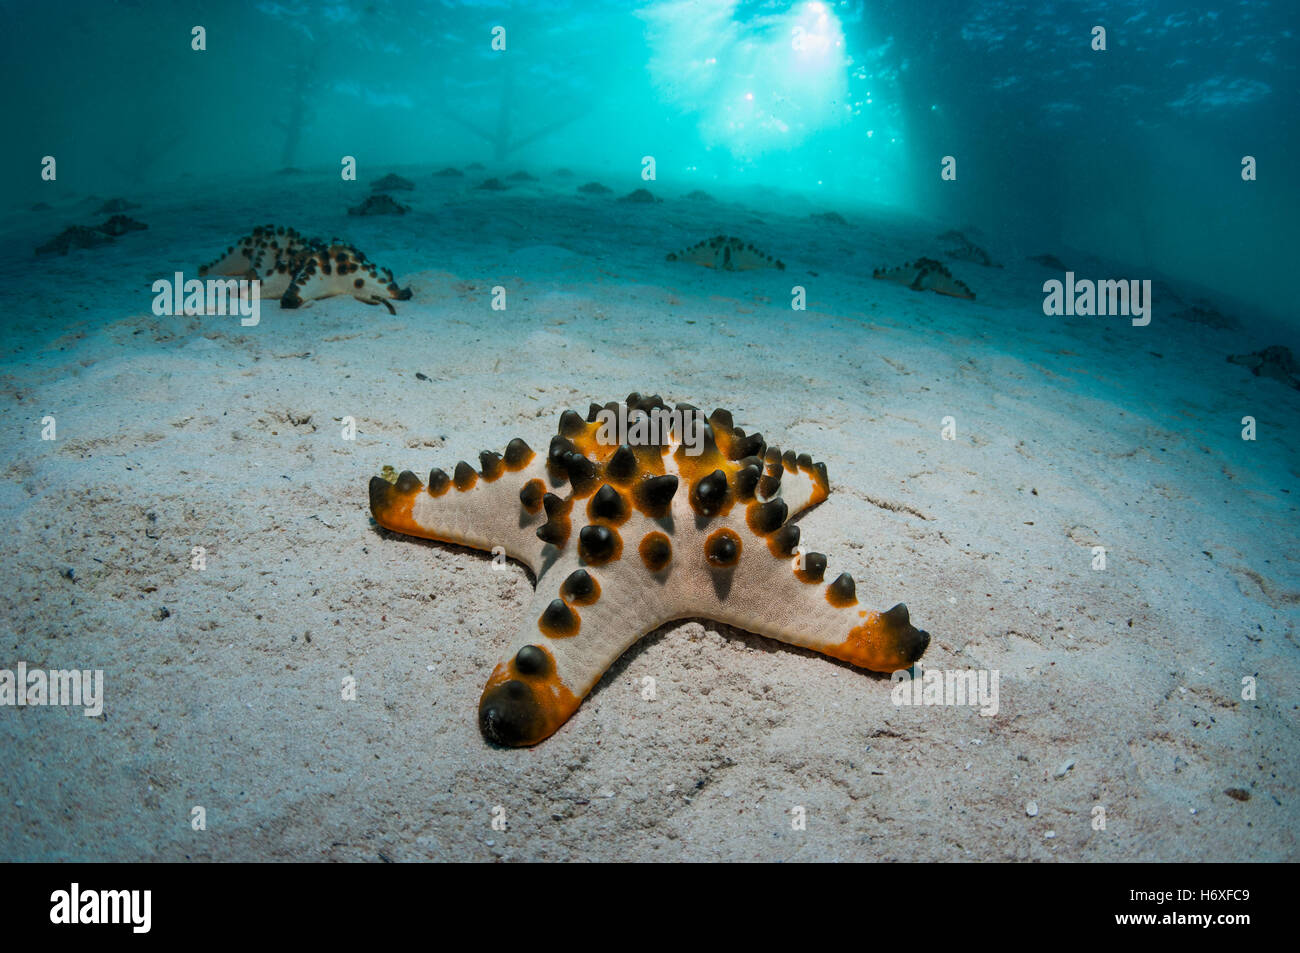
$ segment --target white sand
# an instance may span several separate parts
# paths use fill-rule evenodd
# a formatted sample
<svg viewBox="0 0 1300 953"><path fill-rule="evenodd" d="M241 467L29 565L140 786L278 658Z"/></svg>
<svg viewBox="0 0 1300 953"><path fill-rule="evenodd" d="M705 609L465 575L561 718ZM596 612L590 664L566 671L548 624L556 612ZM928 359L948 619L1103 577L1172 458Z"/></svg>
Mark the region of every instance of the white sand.
<svg viewBox="0 0 1300 953"><path fill-rule="evenodd" d="M987 247L1007 268L950 265L979 295L973 304L870 280L871 268L939 252L944 225L844 210L849 226L809 222L820 206L765 192L713 205L676 199L696 185L650 184L667 201L649 208L610 197L576 197L583 175L489 194L427 172L398 169L418 182L405 218L348 218L366 190L317 176L193 193L195 184L133 198L150 229L62 259L30 259L31 249L70 223L103 220L75 207L8 214L0 238L8 289L2 354L4 613L0 666L104 668L107 698L102 719L56 708L0 708L0 859L847 859L1296 860L1300 584L1296 540L1298 393L1223 360L1274 341L1179 321L1159 309L1146 329L1119 318L1044 318L1039 308L1046 271L1023 256L1049 250L1095 278L1125 274L1058 249ZM733 411L739 424L828 463L832 498L802 519L804 542L856 577L861 601L880 609L902 600L933 638L926 665L1001 671L1001 711L894 707L886 678L705 621L667 627L632 648L555 737L528 751L489 748L476 727L477 698L532 590L518 565L497 573L484 555L380 532L369 519L366 483L385 464L422 473L522 437L542 449L560 412L635 390ZM396 315L341 298L286 312L269 305L256 329L228 317L154 317L149 282L207 261L254 224L268 221L346 237L416 290ZM787 262L786 272L720 273L664 261L664 253L719 232L738 234ZM489 310L489 288L508 288L508 312ZM808 288L808 312L789 310L792 285ZM1259 440L1240 440L1242 415L1258 417ZM45 414L58 418L57 442L38 439ZM1241 701L1241 678L1254 675L1259 700ZM190 830L192 806L206 807L207 831ZM1107 570L1091 569L1093 544L1108 548ZM207 570L188 568L193 546L207 548ZM958 440L939 439L944 416L956 417ZM359 424L356 442L341 440L341 417ZM347 675L357 678L358 700L339 698ZM807 830L792 830L792 807L806 808ZM643 677L657 679L657 700L641 699ZM492 830L493 806L505 807L507 830Z"/></svg>

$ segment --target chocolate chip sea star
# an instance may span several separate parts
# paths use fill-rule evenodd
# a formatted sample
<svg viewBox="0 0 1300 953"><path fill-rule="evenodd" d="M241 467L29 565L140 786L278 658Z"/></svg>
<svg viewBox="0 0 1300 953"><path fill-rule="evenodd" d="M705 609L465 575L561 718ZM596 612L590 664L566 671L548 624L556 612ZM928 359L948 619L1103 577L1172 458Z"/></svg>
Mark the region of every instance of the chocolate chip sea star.
<svg viewBox="0 0 1300 953"><path fill-rule="evenodd" d="M402 289L394 279L392 272L369 261L361 251L336 239L327 242L306 238L291 227L268 225L258 227L229 247L224 255L199 269L199 276L225 276L260 280L261 298L278 298L283 308L299 308L306 301L347 294L368 305L382 305L391 313L396 313L390 300L407 301L413 296L409 288Z"/></svg>
<svg viewBox="0 0 1300 953"><path fill-rule="evenodd" d="M633 394L623 403L591 404L587 417L565 410L546 453L537 453L517 437L500 453L483 451L478 470L461 460L450 474L435 468L425 482L406 470L393 482L377 476L370 481L370 507L378 525L397 532L492 551L496 546L531 569L537 580L535 596L482 693L479 726L490 742L516 746L537 744L566 722L612 663L639 638L673 619L706 618L794 644L882 673L907 668L925 652L930 636L914 627L902 603L882 613L862 608L848 573L825 583L826 556L803 549L793 516L828 498L827 468L804 453L784 452L734 425L731 413L720 409L706 419L697 408Z"/></svg>

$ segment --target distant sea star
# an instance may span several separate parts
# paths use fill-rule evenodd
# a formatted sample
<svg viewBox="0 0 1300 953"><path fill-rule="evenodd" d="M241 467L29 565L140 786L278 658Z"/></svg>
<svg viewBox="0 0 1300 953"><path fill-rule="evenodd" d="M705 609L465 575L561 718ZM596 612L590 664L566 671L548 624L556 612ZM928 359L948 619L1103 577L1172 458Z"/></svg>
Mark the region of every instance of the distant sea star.
<svg viewBox="0 0 1300 953"><path fill-rule="evenodd" d="M622 404L591 405L586 418L566 410L544 456L516 437L501 454L484 450L478 471L462 460L450 475L434 468L426 484L407 470L393 483L376 476L369 485L372 514L380 526L402 533L488 550L497 547L534 570L536 594L504 657L488 680L478 708L481 731L493 743L533 745L551 735L570 717L609 666L641 636L674 619L697 617L719 621L884 673L907 668L925 652L930 635L911 626L905 605L875 613L859 607L852 578L846 573L825 585L826 556L800 547L800 530L789 518L828 497L827 468L806 455L767 446L762 436L736 428L730 413L719 409L706 419L696 408L634 393Z"/></svg>
<svg viewBox="0 0 1300 953"><path fill-rule="evenodd" d="M975 295L968 286L954 277L942 263L936 260L924 257L892 269L878 268L873 271L873 278L896 282L904 285L915 291L929 290L941 294L970 300L974 300Z"/></svg>
<svg viewBox="0 0 1300 953"><path fill-rule="evenodd" d="M683 261L721 270L735 271L768 268L785 270L785 264L739 238L719 235L667 255L666 261Z"/></svg>
<svg viewBox="0 0 1300 953"><path fill-rule="evenodd" d="M390 271L369 261L361 251L336 239L327 242L306 238L291 227L267 225L257 227L230 247L224 255L199 269L199 276L231 276L259 280L261 298L279 298L282 308L299 308L304 301L348 294L368 305L383 305L391 314L396 312L390 300L410 300L412 290L400 288Z"/></svg>

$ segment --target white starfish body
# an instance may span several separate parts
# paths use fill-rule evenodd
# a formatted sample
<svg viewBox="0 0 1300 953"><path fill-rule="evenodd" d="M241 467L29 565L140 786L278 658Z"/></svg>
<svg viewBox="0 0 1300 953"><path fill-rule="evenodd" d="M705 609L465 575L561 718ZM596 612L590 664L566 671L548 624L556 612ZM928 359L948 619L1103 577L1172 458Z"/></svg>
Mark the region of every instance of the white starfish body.
<svg viewBox="0 0 1300 953"><path fill-rule="evenodd" d="M394 484L377 477L370 484L371 511L379 525L402 533L489 550L497 546L532 569L538 581L535 596L482 694L478 722L487 739L500 744L531 745L549 736L571 716L608 667L640 637L671 620L694 617L712 619L823 653L875 671L890 672L910 666L928 646L929 636L911 625L904 605L879 614L860 607L849 575L824 583L826 557L799 547L799 529L789 518L828 497L826 469L806 455L767 447L761 436L733 427L730 413L715 410L698 442L681 426L662 432L656 442L632 444L610 439L602 410L634 420L669 410L660 399L632 394L625 405L592 405L587 418L566 411L547 454L535 453L521 440L511 441L504 456L484 452L478 472L462 461L452 477L435 469L426 484L408 470ZM677 412L699 414L693 407L678 404Z"/></svg>
<svg viewBox="0 0 1300 953"><path fill-rule="evenodd" d="M390 300L407 300L412 297L411 290L398 287L391 272L368 261L362 252L335 239L328 244L305 238L293 228L269 225L258 227L227 250L223 256L199 269L199 275L234 276L260 280L260 298L279 299L283 308L297 308L305 301L348 293L365 304L382 304L394 313Z"/></svg>

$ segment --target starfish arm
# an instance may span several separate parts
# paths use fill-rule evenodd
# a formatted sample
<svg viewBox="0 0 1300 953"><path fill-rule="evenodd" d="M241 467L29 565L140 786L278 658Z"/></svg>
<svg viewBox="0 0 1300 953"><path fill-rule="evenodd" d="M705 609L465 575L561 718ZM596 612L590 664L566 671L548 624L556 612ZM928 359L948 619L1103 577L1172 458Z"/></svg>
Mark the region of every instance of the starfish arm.
<svg viewBox="0 0 1300 953"><path fill-rule="evenodd" d="M800 545L800 529L790 518L826 499L829 489L826 467L805 454L766 446L760 475L742 481L743 471L728 480L727 499L734 493L738 503L731 511L691 533L687 523L679 541L685 562L677 578L679 615L709 618L835 657L874 671L891 672L910 666L927 648L930 636L912 626L905 606L900 604L882 613L860 607L852 577L844 573L829 584L823 583L827 558ZM734 453L735 441L756 439L730 427L729 418L718 410L711 419L716 437ZM750 502L742 502L752 487ZM703 551L705 559L689 555Z"/></svg>
<svg viewBox="0 0 1300 953"><path fill-rule="evenodd" d="M764 502L778 497L785 502L789 517L793 517L825 500L830 492L826 468L823 463L814 463L808 454L782 453L778 448L768 448L763 468L764 474L758 486L756 498Z"/></svg>
<svg viewBox="0 0 1300 953"><path fill-rule="evenodd" d="M398 290L389 272L366 260L362 254L349 246L334 244L317 249L296 265L296 270L281 297L282 307L293 308L305 301L346 294L370 303L390 297L390 288ZM402 295L395 294L391 296L402 299Z"/></svg>
<svg viewBox="0 0 1300 953"><path fill-rule="evenodd" d="M858 602L852 577L844 573L828 584L824 580L825 556L800 552L791 557L775 557L762 546L748 546L724 587L716 579L692 592L691 614L711 618L751 632L815 651L872 671L888 673L909 667L925 651L931 637L911 624L907 607L901 603L884 612L868 610ZM774 567L770 564L777 559L786 565Z"/></svg>
<svg viewBox="0 0 1300 953"><path fill-rule="evenodd" d="M555 564L543 577L522 622L484 688L479 707L479 723L484 736L498 744L514 746L534 745L550 736L569 719L609 667L635 642L673 617L673 599L663 586L646 587L643 579L627 579L641 568L638 561L588 568L572 556Z"/></svg>
<svg viewBox="0 0 1300 953"><path fill-rule="evenodd" d="M254 228L251 233L237 240L224 255L198 269L200 277L208 275L259 278L263 281L261 297L279 297L289 280L288 276L277 278L278 264L306 251L307 243L294 229L268 225ZM268 291L268 285L278 280L280 285L279 291Z"/></svg>
<svg viewBox="0 0 1300 953"><path fill-rule="evenodd" d="M385 528L409 535L457 544L489 552L501 548L508 557L519 560L538 575L551 546L537 537L537 530L546 520L541 497L550 489L544 458L520 443L524 450L514 453L515 443L508 448L506 459L494 453L481 454L482 466L476 471L464 462L458 463L452 477L435 468L426 484L408 470L400 474L395 484L375 476L370 483L371 512L377 523Z"/></svg>
<svg viewBox="0 0 1300 953"><path fill-rule="evenodd" d="M229 248L226 254L211 262L200 267L198 272L200 276L235 276L246 277L257 270L254 258L259 254L241 244Z"/></svg>

